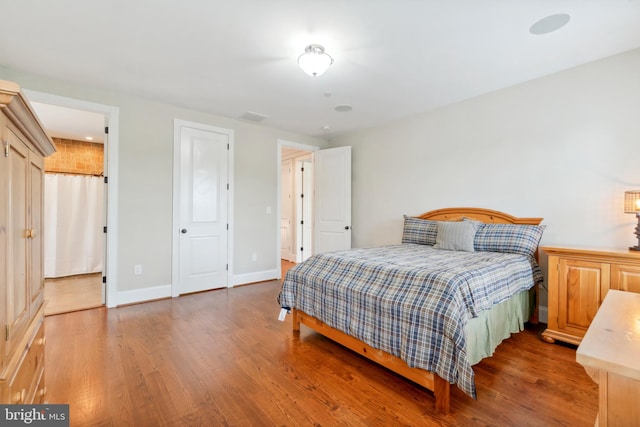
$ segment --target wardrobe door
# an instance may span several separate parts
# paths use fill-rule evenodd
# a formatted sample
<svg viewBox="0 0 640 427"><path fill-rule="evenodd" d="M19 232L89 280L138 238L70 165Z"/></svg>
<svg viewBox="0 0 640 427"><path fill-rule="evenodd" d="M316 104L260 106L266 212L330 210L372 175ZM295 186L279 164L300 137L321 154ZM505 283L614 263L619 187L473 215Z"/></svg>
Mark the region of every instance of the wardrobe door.
<svg viewBox="0 0 640 427"><path fill-rule="evenodd" d="M9 219L7 228L8 247L7 310L7 329L6 334L9 347L9 351L16 339L22 335L30 319L29 312L29 281L30 277L28 256L30 231L29 224L29 187L28 182L30 170L29 162L30 152L26 145L22 142L20 135L14 128L8 127L8 161Z"/></svg>

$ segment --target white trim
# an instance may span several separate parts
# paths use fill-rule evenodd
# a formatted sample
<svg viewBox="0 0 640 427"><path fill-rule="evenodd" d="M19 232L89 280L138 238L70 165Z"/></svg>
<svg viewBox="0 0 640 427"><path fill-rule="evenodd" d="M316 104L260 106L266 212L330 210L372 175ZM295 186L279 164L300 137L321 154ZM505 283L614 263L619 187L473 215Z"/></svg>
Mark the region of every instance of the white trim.
<svg viewBox="0 0 640 427"><path fill-rule="evenodd" d="M122 305L145 302L152 300L167 298L171 297L171 285L164 285L162 286L158 286L131 290L118 292L118 305Z"/></svg>
<svg viewBox="0 0 640 427"><path fill-rule="evenodd" d="M274 270L269 270L265 271L242 274L233 276L232 279L233 286L268 281L275 280L279 279L280 272L280 268Z"/></svg>
<svg viewBox="0 0 640 427"><path fill-rule="evenodd" d="M176 298L179 294L178 288L180 274L179 240L179 216L180 208L179 204L180 196L180 148L181 132L180 127L182 121L174 118L174 131L173 154L173 188L172 211L172 273L171 288L170 295Z"/></svg>
<svg viewBox="0 0 640 427"><path fill-rule="evenodd" d="M228 179L229 185L227 209L227 220L229 225L227 245L228 251L227 261L228 265L227 274L227 287L233 287L233 271L234 238L233 240L234 232L234 191L235 187L234 174L234 130L227 130L229 132L229 142L230 146L228 154Z"/></svg>
<svg viewBox="0 0 640 427"><path fill-rule="evenodd" d="M233 218L234 212L233 208L234 192L234 130L174 118L173 168L173 203L172 217L172 282L170 296L175 297L179 296L180 270L179 242L180 216L180 156L181 128L182 126L200 130L224 134L228 137L229 148L227 158L228 164L227 175L229 186L229 190L227 194L227 221L229 225L227 233L227 261L228 267L226 279L226 287L232 287L233 255Z"/></svg>
<svg viewBox="0 0 640 427"><path fill-rule="evenodd" d="M118 300L118 274L117 259L118 237L118 168L119 128L119 107L112 106L30 90L22 89L29 100L32 101L82 110L103 114L107 117L109 125L109 137L106 154L108 165L108 169L104 175L108 177L107 194L107 219L106 224L108 229L105 259L106 269L103 273L107 278L105 303L108 308L115 307L120 304Z"/></svg>
<svg viewBox="0 0 640 427"><path fill-rule="evenodd" d="M281 246L280 229L281 207L281 188L282 184L281 181L282 151L282 147L290 147L311 152L320 150L320 147L303 144L281 139L277 139L277 199L276 219L275 223L276 231L276 256L277 274L276 278L279 279L282 277L281 266Z"/></svg>

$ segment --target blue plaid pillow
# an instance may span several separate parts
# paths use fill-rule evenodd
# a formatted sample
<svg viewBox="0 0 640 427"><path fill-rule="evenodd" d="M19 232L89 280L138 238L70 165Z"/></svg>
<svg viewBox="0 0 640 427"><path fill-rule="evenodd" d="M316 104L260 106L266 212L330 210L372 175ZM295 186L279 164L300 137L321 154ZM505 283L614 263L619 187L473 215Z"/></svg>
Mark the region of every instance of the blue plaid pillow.
<svg viewBox="0 0 640 427"><path fill-rule="evenodd" d="M404 226L402 238L402 243L410 243L428 245L435 245L438 232L438 222L434 221L411 217L404 215Z"/></svg>
<svg viewBox="0 0 640 427"><path fill-rule="evenodd" d="M474 249L477 251L484 251L519 254L534 257L540 240L546 225L499 224L480 224L474 240Z"/></svg>

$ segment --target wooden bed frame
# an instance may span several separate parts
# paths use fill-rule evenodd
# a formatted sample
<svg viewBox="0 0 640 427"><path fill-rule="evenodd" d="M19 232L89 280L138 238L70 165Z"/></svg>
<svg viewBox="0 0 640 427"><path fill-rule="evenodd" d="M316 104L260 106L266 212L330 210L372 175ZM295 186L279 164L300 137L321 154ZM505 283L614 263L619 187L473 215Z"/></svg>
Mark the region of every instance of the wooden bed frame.
<svg viewBox="0 0 640 427"><path fill-rule="evenodd" d="M293 332L299 332L301 323L330 339L398 374L434 392L436 410L448 414L450 407L450 383L434 373L420 368L411 368L401 359L386 352L374 348L355 338L329 326L323 322L299 310L292 309ZM447 208L426 212L416 217L423 219L442 221L459 221L463 218L475 219L485 223L499 223L537 225L541 223L542 218L517 218L502 212L479 208Z"/></svg>

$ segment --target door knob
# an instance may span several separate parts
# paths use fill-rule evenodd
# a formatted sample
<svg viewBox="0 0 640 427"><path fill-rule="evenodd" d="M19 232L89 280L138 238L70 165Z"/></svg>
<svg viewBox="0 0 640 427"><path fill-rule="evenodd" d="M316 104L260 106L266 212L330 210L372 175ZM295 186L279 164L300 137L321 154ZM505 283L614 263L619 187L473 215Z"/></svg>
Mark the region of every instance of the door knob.
<svg viewBox="0 0 640 427"><path fill-rule="evenodd" d="M181 229L181 233L183 234L187 233L187 229Z"/></svg>
<svg viewBox="0 0 640 427"><path fill-rule="evenodd" d="M351 228L348 226L349 225L345 226L345 230L349 230Z"/></svg>

